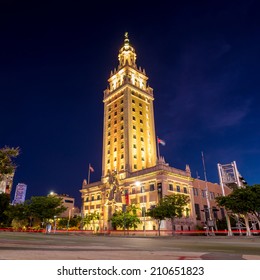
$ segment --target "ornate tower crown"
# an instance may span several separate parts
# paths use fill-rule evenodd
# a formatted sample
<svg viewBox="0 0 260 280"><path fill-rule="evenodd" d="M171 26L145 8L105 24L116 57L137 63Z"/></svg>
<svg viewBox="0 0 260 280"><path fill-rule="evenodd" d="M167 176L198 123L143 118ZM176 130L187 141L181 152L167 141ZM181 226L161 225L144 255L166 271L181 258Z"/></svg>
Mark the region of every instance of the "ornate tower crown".
<svg viewBox="0 0 260 280"><path fill-rule="evenodd" d="M129 65L135 68L136 68L136 55L135 50L129 43L128 32L126 32L125 35L124 44L122 48L119 51L118 60L119 58L119 68L121 68L125 66L125 65Z"/></svg>

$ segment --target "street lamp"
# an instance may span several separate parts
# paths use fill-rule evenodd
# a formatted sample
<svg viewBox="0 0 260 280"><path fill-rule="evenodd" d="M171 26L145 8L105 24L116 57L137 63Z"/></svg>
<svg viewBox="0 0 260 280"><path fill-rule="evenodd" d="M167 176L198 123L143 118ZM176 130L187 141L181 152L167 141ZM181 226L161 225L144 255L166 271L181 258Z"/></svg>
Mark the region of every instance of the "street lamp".
<svg viewBox="0 0 260 280"><path fill-rule="evenodd" d="M67 225L67 232L69 228L70 219L72 210L74 210L74 206L73 208L70 208L69 211L69 215Z"/></svg>

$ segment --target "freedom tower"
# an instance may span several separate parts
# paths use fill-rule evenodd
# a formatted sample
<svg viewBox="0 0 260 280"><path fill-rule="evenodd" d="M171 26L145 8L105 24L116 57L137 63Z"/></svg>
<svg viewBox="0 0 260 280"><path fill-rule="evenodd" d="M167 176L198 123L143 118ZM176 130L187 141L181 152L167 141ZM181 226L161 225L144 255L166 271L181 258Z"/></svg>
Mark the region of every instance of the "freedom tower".
<svg viewBox="0 0 260 280"><path fill-rule="evenodd" d="M185 211L182 218L176 219L176 229L190 230L196 227L196 216L193 195L193 179L188 165L182 170L169 166L159 154L159 144L165 144L162 140L156 137L154 121L154 111L153 107L154 97L153 89L148 84L148 77L144 69L136 64L137 56L134 48L131 44L126 32L123 44L118 53L118 66L112 71L108 80L108 85L104 92L103 102L104 106L103 139L102 168L101 181L91 183L84 179L80 192L82 199L82 215L93 213L98 214L99 218L86 228L96 231L112 229L110 219L115 211L123 210L129 205L135 205L138 209L138 215L142 222L137 230L153 230L157 228L157 221L145 216L146 211L156 205L163 196L179 193L189 196L190 202ZM161 229L171 229L170 223L163 221Z"/></svg>

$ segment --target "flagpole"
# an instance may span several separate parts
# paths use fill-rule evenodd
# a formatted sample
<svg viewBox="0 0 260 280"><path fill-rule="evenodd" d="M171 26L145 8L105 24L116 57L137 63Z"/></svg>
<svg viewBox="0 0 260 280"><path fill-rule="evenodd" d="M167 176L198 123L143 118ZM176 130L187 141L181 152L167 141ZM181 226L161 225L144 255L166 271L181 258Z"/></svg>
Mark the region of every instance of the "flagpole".
<svg viewBox="0 0 260 280"><path fill-rule="evenodd" d="M158 156L158 160L160 160L160 155L159 146L158 135L157 137L157 144Z"/></svg>
<svg viewBox="0 0 260 280"><path fill-rule="evenodd" d="M206 199L208 208L209 220L211 221L213 220L212 218L210 205L209 196L209 191L207 182L206 169L205 164L203 151L201 152L203 165L204 173L205 186L206 194ZM215 235L214 232L214 228L213 226L207 227L211 228L212 234Z"/></svg>
<svg viewBox="0 0 260 280"><path fill-rule="evenodd" d="M88 185L90 182L90 164L89 162L88 175Z"/></svg>

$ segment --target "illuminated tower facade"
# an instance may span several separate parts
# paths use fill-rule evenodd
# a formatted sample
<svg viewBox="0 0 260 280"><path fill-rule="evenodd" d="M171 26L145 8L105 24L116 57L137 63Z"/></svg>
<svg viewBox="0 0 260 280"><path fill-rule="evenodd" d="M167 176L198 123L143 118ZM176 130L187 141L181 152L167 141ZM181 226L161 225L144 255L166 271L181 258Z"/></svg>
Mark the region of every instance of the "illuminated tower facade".
<svg viewBox="0 0 260 280"><path fill-rule="evenodd" d="M129 42L128 33L125 33L124 43L119 52L118 58L119 62L118 68L111 72L110 78L108 80L108 87L104 92L104 117L103 140L103 150L102 177L106 177L109 171L116 171L120 179L126 178L129 173L144 169L156 165L156 142L154 122L153 97L153 89L147 85L148 78L144 70L137 67L135 50Z"/></svg>

